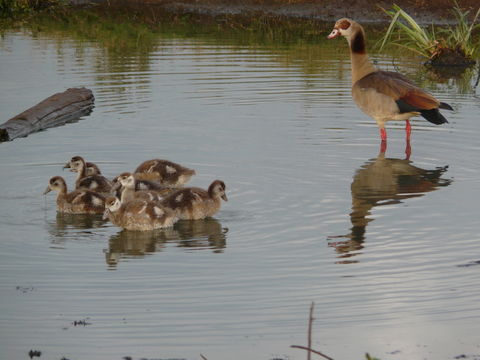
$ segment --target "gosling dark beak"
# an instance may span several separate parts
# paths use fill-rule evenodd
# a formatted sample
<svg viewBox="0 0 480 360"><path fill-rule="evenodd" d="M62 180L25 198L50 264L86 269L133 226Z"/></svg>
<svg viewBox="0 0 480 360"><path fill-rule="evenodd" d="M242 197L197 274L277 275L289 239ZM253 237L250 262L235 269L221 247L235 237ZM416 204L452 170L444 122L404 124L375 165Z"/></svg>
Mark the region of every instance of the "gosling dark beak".
<svg viewBox="0 0 480 360"><path fill-rule="evenodd" d="M115 181L115 178L113 181L112 189L112 193L118 191L116 190L120 190L122 186L119 180Z"/></svg>
<svg viewBox="0 0 480 360"><path fill-rule="evenodd" d="M102 217L103 220L107 220L109 219L109 215L110 211L107 209L105 209Z"/></svg>
<svg viewBox="0 0 480 360"><path fill-rule="evenodd" d="M43 195L45 195L51 191L51 189L48 185L47 187L43 193Z"/></svg>
<svg viewBox="0 0 480 360"><path fill-rule="evenodd" d="M226 195L227 194L223 194L221 197L224 201L228 201L228 199Z"/></svg>
<svg viewBox="0 0 480 360"><path fill-rule="evenodd" d="M63 167L63 169L70 168L71 168L70 163L66 163Z"/></svg>

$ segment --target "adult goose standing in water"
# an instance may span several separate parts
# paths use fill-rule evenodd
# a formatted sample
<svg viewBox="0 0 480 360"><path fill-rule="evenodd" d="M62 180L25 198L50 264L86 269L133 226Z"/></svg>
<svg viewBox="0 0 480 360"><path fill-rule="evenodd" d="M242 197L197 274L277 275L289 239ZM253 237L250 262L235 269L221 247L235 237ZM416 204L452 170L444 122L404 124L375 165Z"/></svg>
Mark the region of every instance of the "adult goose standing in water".
<svg viewBox="0 0 480 360"><path fill-rule="evenodd" d="M365 40L365 34L361 25L354 21L346 18L342 18L336 22L332 31L328 36L329 40L341 35L347 39L350 48L352 79L352 96L358 107L365 113L375 119L380 130L381 139L384 147L386 147L387 134L385 128L385 123L390 120L406 120L406 132L407 148L409 149L411 126L409 120L412 116L420 115L430 122L437 125L448 122L438 109L453 110L451 106L438 100L430 94L419 88L410 80L401 74L395 72L378 70L373 64L366 53Z"/></svg>

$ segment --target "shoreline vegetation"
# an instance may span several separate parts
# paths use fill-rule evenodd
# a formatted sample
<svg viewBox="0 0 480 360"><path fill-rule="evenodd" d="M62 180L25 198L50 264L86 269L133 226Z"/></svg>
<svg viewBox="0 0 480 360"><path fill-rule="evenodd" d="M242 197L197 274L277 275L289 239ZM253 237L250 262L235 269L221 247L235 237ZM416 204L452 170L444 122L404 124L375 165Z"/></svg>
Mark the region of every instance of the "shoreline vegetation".
<svg viewBox="0 0 480 360"><path fill-rule="evenodd" d="M188 14L193 17L206 19L221 16L228 16L232 18L257 17L262 16L271 18L278 17L293 19L308 19L327 22L333 22L342 17L350 17L361 23L375 23L384 25L390 23L390 16L381 9L390 10L394 5L400 7L406 12L415 18L420 25L445 25L455 23L456 19L452 16L451 11L456 5L465 11L474 12L478 9L478 0L436 0L434 7L430 1L422 0L398 0L394 1L378 0L374 1L366 0L353 0L346 6L339 6L337 2L326 0L113 0L0 0L0 18L15 18L26 15L31 15L39 11L50 11L62 8L69 8L73 10L84 7L106 7L115 11L122 8L134 9L158 15L163 13L180 16ZM473 15L469 17L473 19Z"/></svg>
<svg viewBox="0 0 480 360"><path fill-rule="evenodd" d="M394 3L383 1L373 2L365 0L356 0L346 9L326 0L117 0L0 0L0 29L27 27L35 32L47 28L52 28L60 31L74 28L79 37L101 38L102 42L120 44L127 41L138 46L150 46L156 33L176 31L180 28L186 36L200 32L206 35L227 36L232 33L244 38L246 43L253 40L257 43L300 41L304 43L313 43L330 30L335 20L341 17L352 17L366 25L374 38L385 34L388 25L394 15L393 9L400 9L416 20L415 26L423 25L426 30L440 24L446 30L458 27L459 19L454 16L455 8L459 14L464 14L464 24L478 20L478 0L439 0L434 7L429 6L429 2L422 0L399 0ZM391 33L392 24L388 31L382 46L390 44L398 44L406 40L400 35ZM480 41L477 40L476 48L464 66L475 64L480 46ZM471 32L478 34L480 26L471 26ZM469 39L477 38L472 35ZM404 46L410 49L414 47Z"/></svg>
<svg viewBox="0 0 480 360"><path fill-rule="evenodd" d="M455 24L440 28L434 26L428 27L422 27L406 12L397 5L393 5L393 10L384 10L392 19L389 27L383 38L380 50L388 43L392 44L417 54L427 59L426 65L431 66L460 66L467 67L476 63L476 59L480 45L480 40L474 40L474 33L480 29L480 25L477 21L480 15L480 5L476 11L473 19L470 23L467 19L470 11L464 11L456 4L452 11L452 16L456 19Z"/></svg>

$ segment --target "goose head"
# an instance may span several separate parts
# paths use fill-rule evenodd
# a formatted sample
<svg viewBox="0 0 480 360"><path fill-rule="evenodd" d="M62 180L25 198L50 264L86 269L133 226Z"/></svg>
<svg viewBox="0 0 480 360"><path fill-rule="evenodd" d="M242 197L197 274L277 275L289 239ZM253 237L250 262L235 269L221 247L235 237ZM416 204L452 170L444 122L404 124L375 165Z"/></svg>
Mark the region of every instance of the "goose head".
<svg viewBox="0 0 480 360"><path fill-rule="evenodd" d="M337 37L342 36L346 38L351 48L352 52L357 53L365 53L365 36L364 31L361 25L354 21L347 18L343 18L338 20L335 24L333 29L327 37L328 39L332 39Z"/></svg>
<svg viewBox="0 0 480 360"><path fill-rule="evenodd" d="M356 33L360 27L360 25L354 21L350 19L346 18L342 18L342 19L337 20L332 31L331 32L327 37L328 39L332 39L337 37L339 36L343 36L347 38L347 39L352 37L354 33Z"/></svg>

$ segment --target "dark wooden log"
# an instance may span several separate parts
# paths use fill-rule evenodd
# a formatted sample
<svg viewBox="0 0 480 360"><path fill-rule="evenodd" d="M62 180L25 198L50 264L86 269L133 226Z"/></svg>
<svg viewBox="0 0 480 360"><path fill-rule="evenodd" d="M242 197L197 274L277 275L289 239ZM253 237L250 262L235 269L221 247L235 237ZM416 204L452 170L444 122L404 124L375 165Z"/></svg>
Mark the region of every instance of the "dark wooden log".
<svg viewBox="0 0 480 360"><path fill-rule="evenodd" d="M55 94L47 98L36 105L19 114L2 124L0 124L0 141L8 141L20 137L24 137L31 133L36 132L51 127L62 125L66 123L75 121L80 117L90 114L94 106L94 97L92 91L86 88L70 88L64 92Z"/></svg>

